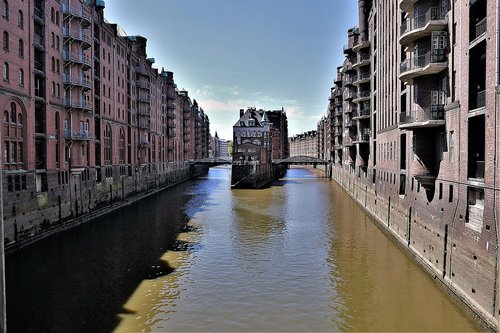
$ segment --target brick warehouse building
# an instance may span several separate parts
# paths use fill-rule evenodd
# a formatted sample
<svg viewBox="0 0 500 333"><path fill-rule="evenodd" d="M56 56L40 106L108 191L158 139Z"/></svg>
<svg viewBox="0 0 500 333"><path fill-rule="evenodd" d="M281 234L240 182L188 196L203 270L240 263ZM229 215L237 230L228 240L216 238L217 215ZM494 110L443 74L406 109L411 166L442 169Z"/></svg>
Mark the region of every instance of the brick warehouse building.
<svg viewBox="0 0 500 333"><path fill-rule="evenodd" d="M319 153L332 158L333 176L378 222L396 240L443 286L486 326L498 332L500 315L499 278L499 231L500 201L499 197L500 165L496 159L500 152L500 114L498 102L499 65L498 5L492 0L427 1L409 0L359 0L359 25L347 31L348 43L344 48L345 62L338 68L332 89L326 117L319 121L318 134L330 139L330 149Z"/></svg>
<svg viewBox="0 0 500 333"><path fill-rule="evenodd" d="M289 138L290 156L303 156L318 157L318 131L309 131L294 136Z"/></svg>
<svg viewBox="0 0 500 333"><path fill-rule="evenodd" d="M123 199L186 179L193 172L186 160L208 157L209 119L197 102L190 99L187 92L178 90L171 72L154 68L154 58L148 58L146 53L147 39L140 36L127 36L119 26L105 22L104 13L105 2L101 0L2 0L2 80L0 86L0 105L3 111L2 142L4 161L3 166L4 222L6 246L12 245L25 238L51 230L71 219Z"/></svg>

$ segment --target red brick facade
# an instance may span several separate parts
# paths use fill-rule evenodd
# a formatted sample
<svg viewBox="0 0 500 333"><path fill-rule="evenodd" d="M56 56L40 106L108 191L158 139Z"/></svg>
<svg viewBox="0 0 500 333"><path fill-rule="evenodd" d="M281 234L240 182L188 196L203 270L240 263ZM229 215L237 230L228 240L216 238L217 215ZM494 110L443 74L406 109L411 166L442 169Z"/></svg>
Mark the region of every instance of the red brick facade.
<svg viewBox="0 0 500 333"><path fill-rule="evenodd" d="M495 1L422 1L404 0L384 2L359 0L359 26L348 30L348 43L344 48L346 59L334 80L327 117L319 121L318 132L325 131L324 137L330 138L331 150L319 153L332 156L333 177L362 205L437 279L450 290L489 327L499 331L499 234L498 225L500 210L499 189L500 165L496 159L500 152L498 90L498 48L497 9Z"/></svg>
<svg viewBox="0 0 500 333"><path fill-rule="evenodd" d="M124 198L145 189L168 183L190 171L184 161L208 157L209 127L208 117L195 101L191 100L185 91L178 91L171 72L154 68L154 58L148 58L146 53L147 39L141 36L126 36L116 24L107 23L104 18L104 0L36 0L32 1L2 0L2 50L2 79L0 83L0 106L3 112L2 140L5 235L7 245L61 223L66 219L83 214L119 197Z"/></svg>

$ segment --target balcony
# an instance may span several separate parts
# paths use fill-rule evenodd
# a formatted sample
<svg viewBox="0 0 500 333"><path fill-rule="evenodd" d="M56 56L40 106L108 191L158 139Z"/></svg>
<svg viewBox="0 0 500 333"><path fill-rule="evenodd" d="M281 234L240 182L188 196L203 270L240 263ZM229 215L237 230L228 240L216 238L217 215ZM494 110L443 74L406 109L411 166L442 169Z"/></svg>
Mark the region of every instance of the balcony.
<svg viewBox="0 0 500 333"><path fill-rule="evenodd" d="M485 161L469 161L468 165L469 169L468 175L468 179L473 179L484 180L485 174Z"/></svg>
<svg viewBox="0 0 500 333"><path fill-rule="evenodd" d="M426 13L418 16L414 18L405 20L402 24L400 30L400 37L399 41L402 46L410 46L416 40L426 36L430 36L433 31L443 31L448 25L448 19L446 16L449 10L445 7L434 7L428 9Z"/></svg>
<svg viewBox="0 0 500 333"><path fill-rule="evenodd" d="M44 36L42 36L35 34L34 35L34 46L39 50L44 51L45 49L45 41L43 37Z"/></svg>
<svg viewBox="0 0 500 333"><path fill-rule="evenodd" d="M484 108L486 103L485 102L486 95L486 91L485 90L478 92L474 97L473 95L470 99L469 112L474 111L475 111L478 109Z"/></svg>
<svg viewBox="0 0 500 333"><path fill-rule="evenodd" d="M357 94L353 100L354 103L358 103L369 100L371 96L371 92L369 91L363 91L358 93Z"/></svg>
<svg viewBox="0 0 500 333"><path fill-rule="evenodd" d="M73 17L80 18L82 26L86 27L90 25L92 20L91 16L89 13L85 12L81 6L73 6L67 5L63 3L63 13L65 18L69 17Z"/></svg>
<svg viewBox="0 0 500 333"><path fill-rule="evenodd" d="M399 7L402 11L407 12L409 12L413 11L414 6L418 0L399 0Z"/></svg>
<svg viewBox="0 0 500 333"><path fill-rule="evenodd" d="M353 126L353 122L350 120L344 122L344 127L349 128Z"/></svg>
<svg viewBox="0 0 500 333"><path fill-rule="evenodd" d="M470 38L471 44L476 44L475 42L481 38L484 34L484 37L487 30L487 24L486 17L482 19L477 23L475 25L472 29Z"/></svg>
<svg viewBox="0 0 500 333"><path fill-rule="evenodd" d="M84 88L84 90L90 90L92 87L92 83L93 82L88 79L81 76L82 77L75 77L77 78L72 77L69 75L63 75L63 84L67 86L78 86Z"/></svg>
<svg viewBox="0 0 500 333"><path fill-rule="evenodd" d="M371 112L370 108L363 108L365 109L361 109L354 112L352 118L353 120L360 119L365 119L370 118Z"/></svg>
<svg viewBox="0 0 500 333"><path fill-rule="evenodd" d="M150 83L145 81L136 81L136 87L140 89L150 90L148 89L150 89Z"/></svg>
<svg viewBox="0 0 500 333"><path fill-rule="evenodd" d="M358 74L358 75L353 83L353 85L358 86L364 83L368 83L370 80L371 76L369 72L364 72L366 73L362 73Z"/></svg>
<svg viewBox="0 0 500 333"><path fill-rule="evenodd" d="M68 140L79 141L88 141L93 139L93 136L87 131L77 131L65 130L64 133L64 138Z"/></svg>
<svg viewBox="0 0 500 333"><path fill-rule="evenodd" d="M370 138L370 134L368 133L364 133L362 134L358 134L354 139L354 143L369 143Z"/></svg>
<svg viewBox="0 0 500 333"><path fill-rule="evenodd" d="M66 99L65 101L64 99L64 106L69 109L78 111L78 110L90 112L92 111L92 104L89 102L85 101L82 99L74 100L70 99Z"/></svg>
<svg viewBox="0 0 500 333"><path fill-rule="evenodd" d="M370 64L370 55L368 54L358 54L358 56L355 63L354 63L352 67L357 70L359 68Z"/></svg>
<svg viewBox="0 0 500 333"><path fill-rule="evenodd" d="M45 20L44 10L43 7L37 7L35 4L34 11L34 16L35 20L37 20L40 24L44 24Z"/></svg>
<svg viewBox="0 0 500 333"><path fill-rule="evenodd" d="M68 40L74 40L82 43L82 48L86 49L90 47L91 45L92 40L90 36L91 35L86 34L82 31L71 31L73 30L67 28L63 28L63 38L64 38Z"/></svg>
<svg viewBox="0 0 500 333"><path fill-rule="evenodd" d="M413 111L410 113L401 112L400 117L399 129L409 129L428 128L437 127L445 125L444 112L444 105L433 105L429 108L418 110Z"/></svg>
<svg viewBox="0 0 500 333"><path fill-rule="evenodd" d="M353 76L349 75L345 75L344 78L344 86L347 86L352 85L354 80L353 81Z"/></svg>
<svg viewBox="0 0 500 333"><path fill-rule="evenodd" d="M149 72L147 70L140 67L136 67L136 73L143 76L148 77L150 76Z"/></svg>
<svg viewBox="0 0 500 333"><path fill-rule="evenodd" d="M405 59L400 66L400 72L399 79L412 85L414 78L426 75L432 75L437 74L446 69L448 64L446 58L444 49L434 49L429 51L424 55Z"/></svg>
<svg viewBox="0 0 500 333"><path fill-rule="evenodd" d="M370 46L370 42L367 37L368 36L362 35L361 34L358 38L357 44L355 46L354 44L353 50L354 52L358 52L361 50Z"/></svg>
<svg viewBox="0 0 500 333"><path fill-rule="evenodd" d="M139 129L150 129L151 126L150 123L146 122L138 122L137 127Z"/></svg>
<svg viewBox="0 0 500 333"><path fill-rule="evenodd" d="M344 101L352 100L353 99L355 94L349 89L347 89L344 91L343 98L344 96Z"/></svg>
<svg viewBox="0 0 500 333"><path fill-rule="evenodd" d="M150 102L150 96L144 95L138 95L137 98L137 102L149 104Z"/></svg>
<svg viewBox="0 0 500 333"><path fill-rule="evenodd" d="M87 69L91 67L91 58L88 56L81 53L63 52L63 60L67 62L81 64L83 69Z"/></svg>
<svg viewBox="0 0 500 333"><path fill-rule="evenodd" d="M151 116L151 112L150 112L149 108L138 108L137 110L137 114L141 116L151 117L149 116Z"/></svg>

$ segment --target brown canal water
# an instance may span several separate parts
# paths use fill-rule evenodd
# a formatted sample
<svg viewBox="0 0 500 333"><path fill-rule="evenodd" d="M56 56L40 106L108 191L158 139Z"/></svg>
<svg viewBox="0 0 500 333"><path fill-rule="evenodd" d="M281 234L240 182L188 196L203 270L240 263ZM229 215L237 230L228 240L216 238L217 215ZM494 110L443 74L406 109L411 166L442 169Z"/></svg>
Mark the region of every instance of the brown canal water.
<svg viewBox="0 0 500 333"><path fill-rule="evenodd" d="M426 274L386 237L338 185L307 169L290 169L286 178L263 190L230 190L230 168L212 168L206 176L150 197L104 218L42 241L7 258L8 323L10 332L62 332L237 331L475 331L479 329L434 283Z"/></svg>

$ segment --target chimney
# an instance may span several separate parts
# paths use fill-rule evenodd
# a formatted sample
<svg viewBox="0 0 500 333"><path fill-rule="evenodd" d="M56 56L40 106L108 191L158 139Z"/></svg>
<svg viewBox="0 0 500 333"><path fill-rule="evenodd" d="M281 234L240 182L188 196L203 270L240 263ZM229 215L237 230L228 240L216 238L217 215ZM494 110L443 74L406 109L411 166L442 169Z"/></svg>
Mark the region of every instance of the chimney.
<svg viewBox="0 0 500 333"><path fill-rule="evenodd" d="M240 109L240 119L242 117L244 113L244 109Z"/></svg>

